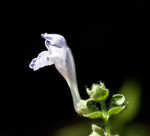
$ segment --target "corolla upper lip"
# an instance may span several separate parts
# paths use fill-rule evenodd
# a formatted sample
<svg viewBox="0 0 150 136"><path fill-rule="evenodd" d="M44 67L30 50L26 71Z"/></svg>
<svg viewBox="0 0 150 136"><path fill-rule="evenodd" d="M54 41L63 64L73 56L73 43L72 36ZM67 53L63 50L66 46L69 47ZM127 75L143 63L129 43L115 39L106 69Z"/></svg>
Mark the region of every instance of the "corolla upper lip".
<svg viewBox="0 0 150 136"><path fill-rule="evenodd" d="M41 37L45 39L45 40L49 40L49 41L53 39L49 36L48 35L47 33L43 33L45 34L41 34Z"/></svg>
<svg viewBox="0 0 150 136"><path fill-rule="evenodd" d="M51 34L43 33L45 34L41 34L41 37L45 39L45 44L47 48L48 50L50 46L50 45L54 46L58 48L66 47L66 42L63 36L58 34Z"/></svg>
<svg viewBox="0 0 150 136"><path fill-rule="evenodd" d="M45 36L46 32L45 34L41 34L41 37L45 39Z"/></svg>

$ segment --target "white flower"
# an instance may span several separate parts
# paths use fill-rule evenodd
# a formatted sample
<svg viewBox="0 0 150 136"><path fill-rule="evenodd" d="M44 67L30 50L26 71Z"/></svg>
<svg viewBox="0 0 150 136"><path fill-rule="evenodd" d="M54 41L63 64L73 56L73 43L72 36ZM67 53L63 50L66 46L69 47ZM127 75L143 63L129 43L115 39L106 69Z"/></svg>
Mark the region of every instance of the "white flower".
<svg viewBox="0 0 150 136"><path fill-rule="evenodd" d="M78 111L80 99L80 96L78 92L78 88L76 78L76 73L75 69L74 60L71 51L67 45L65 38L63 36L56 34L48 34L46 33L41 35L45 40L45 45L47 49L47 50L40 53L37 57L32 60L29 66L30 68L34 70L34 71L46 66L48 66L54 64L56 68L65 79L67 82L70 88L73 99L74 107L76 111Z"/></svg>

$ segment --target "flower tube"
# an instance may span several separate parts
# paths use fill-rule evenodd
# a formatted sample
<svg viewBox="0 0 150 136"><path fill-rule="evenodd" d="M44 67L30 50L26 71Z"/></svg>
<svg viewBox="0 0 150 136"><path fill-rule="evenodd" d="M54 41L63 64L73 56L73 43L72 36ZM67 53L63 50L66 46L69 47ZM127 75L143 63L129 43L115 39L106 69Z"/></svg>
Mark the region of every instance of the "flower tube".
<svg viewBox="0 0 150 136"><path fill-rule="evenodd" d="M67 45L65 38L63 36L56 34L49 34L45 33L40 35L45 39L45 45L47 49L46 51L42 51L37 57L32 60L29 66L29 67L35 71L41 68L47 66L52 65L54 64L56 68L59 72L64 78L67 82L70 88L73 100L74 107L76 111L77 112L78 112L80 107L79 108L80 97L77 84L75 67L74 60L71 51Z"/></svg>

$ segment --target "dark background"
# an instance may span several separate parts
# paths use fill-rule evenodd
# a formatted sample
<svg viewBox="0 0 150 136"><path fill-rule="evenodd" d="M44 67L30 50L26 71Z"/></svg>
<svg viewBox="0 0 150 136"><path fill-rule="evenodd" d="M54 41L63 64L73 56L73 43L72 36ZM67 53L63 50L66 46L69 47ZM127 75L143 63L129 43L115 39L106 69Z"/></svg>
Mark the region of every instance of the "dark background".
<svg viewBox="0 0 150 136"><path fill-rule="evenodd" d="M68 3L60 3L56 6L52 4L38 2L35 5L30 3L21 3L21 6L18 6L18 10L13 9L14 13L9 20L12 23L8 23L10 29L7 29L7 33L11 34L10 38L5 37L6 39L5 45L9 45L9 47L7 46L8 55L2 55L5 60L2 59L3 64L1 77L2 81L1 83L0 108L0 136L14 136L18 135L31 136L47 136L49 131L53 130L59 123L68 120L77 119L81 118L74 112L70 91L64 79L56 70L54 66L42 68L34 73L28 66L31 60L40 52L46 49L44 45L44 40L40 37L41 33L57 33L62 35L66 38L67 42L73 53L76 65L77 78L80 92L82 98L87 98L85 91L86 86L90 87L93 82L103 81L111 91L111 94L118 92L124 81L130 79L136 80L142 85L142 108L137 120L146 124L149 124L149 112L148 108L150 95L148 86L149 84L149 59L148 34L149 32L146 12L144 1L140 1L127 2L99 3L92 4L87 2L90 6L86 6L86 3L71 3L71 7ZM13 39L11 43L11 38Z"/></svg>

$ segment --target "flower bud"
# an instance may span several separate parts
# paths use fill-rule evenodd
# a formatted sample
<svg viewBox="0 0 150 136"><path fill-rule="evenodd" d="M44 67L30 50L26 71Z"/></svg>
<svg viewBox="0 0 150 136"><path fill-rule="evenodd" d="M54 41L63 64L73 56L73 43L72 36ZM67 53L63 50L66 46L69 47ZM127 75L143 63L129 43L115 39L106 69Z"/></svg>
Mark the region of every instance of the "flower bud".
<svg viewBox="0 0 150 136"><path fill-rule="evenodd" d="M109 90L105 87L103 83L99 83L101 84L93 84L90 90L88 87L86 90L89 96L96 101L98 101L98 102L106 100L109 94Z"/></svg>

